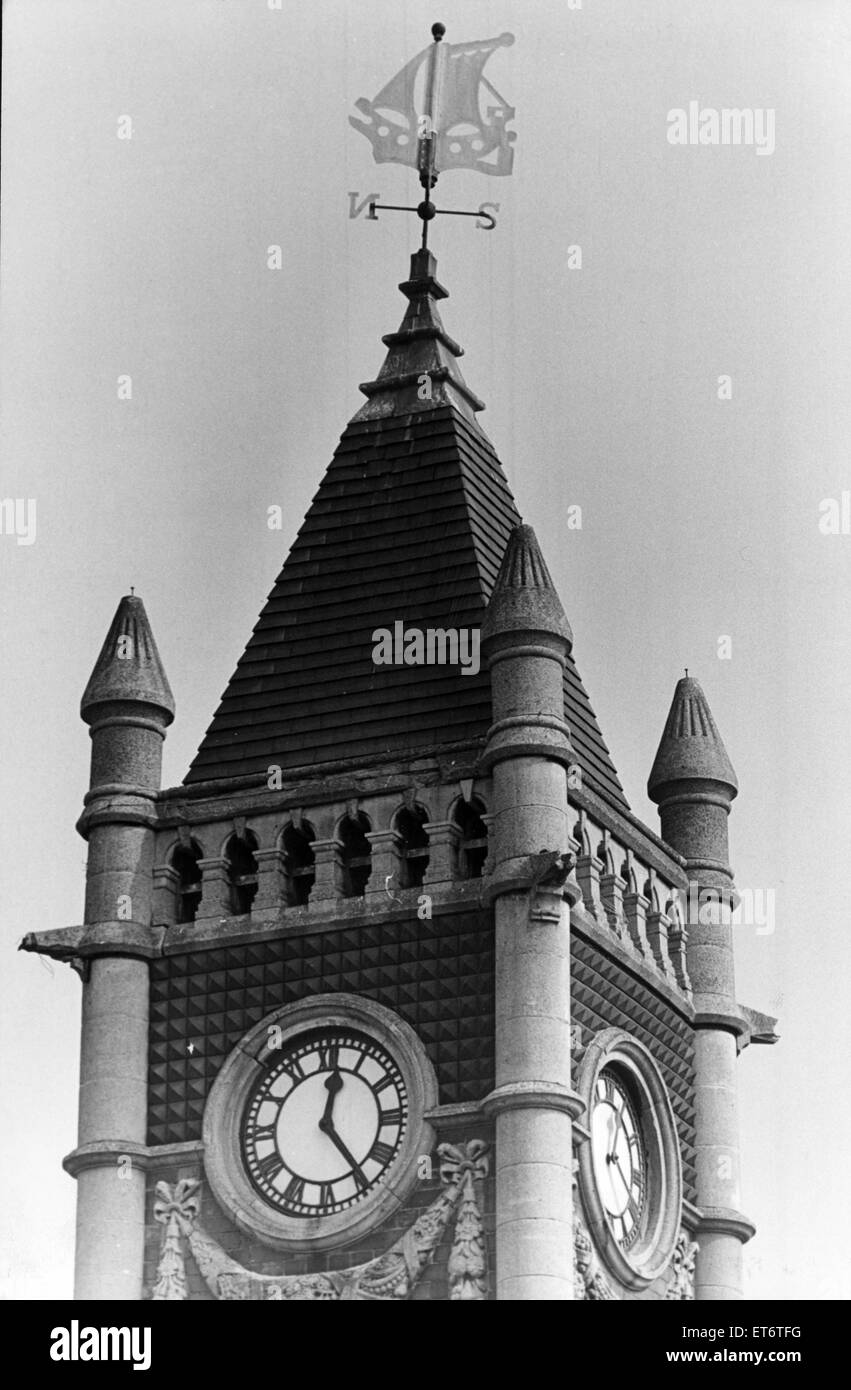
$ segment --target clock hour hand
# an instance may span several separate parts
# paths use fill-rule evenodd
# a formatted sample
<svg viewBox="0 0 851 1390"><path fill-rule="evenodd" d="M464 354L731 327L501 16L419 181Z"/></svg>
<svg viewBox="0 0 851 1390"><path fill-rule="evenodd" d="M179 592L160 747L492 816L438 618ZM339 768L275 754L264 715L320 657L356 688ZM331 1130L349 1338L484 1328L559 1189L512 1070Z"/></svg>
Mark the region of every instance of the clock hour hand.
<svg viewBox="0 0 851 1390"><path fill-rule="evenodd" d="M325 1082L325 1087L328 1092L324 1113L319 1123L319 1129L323 1129L324 1123L330 1123L335 1099L337 1094L343 1087L343 1080L339 1070L334 1070Z"/></svg>

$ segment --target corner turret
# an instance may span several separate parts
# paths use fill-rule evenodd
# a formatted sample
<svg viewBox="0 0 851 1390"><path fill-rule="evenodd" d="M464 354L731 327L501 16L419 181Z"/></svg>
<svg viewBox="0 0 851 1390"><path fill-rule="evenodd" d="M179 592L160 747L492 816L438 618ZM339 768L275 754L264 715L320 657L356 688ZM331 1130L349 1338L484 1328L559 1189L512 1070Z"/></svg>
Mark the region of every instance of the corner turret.
<svg viewBox="0 0 851 1390"><path fill-rule="evenodd" d="M695 1132L697 1202L702 1214L697 1233L696 1298L706 1301L742 1298L742 1245L755 1233L752 1223L740 1212L739 1143L736 1084L737 1040L748 1033L748 1022L736 1000L731 912L738 902L729 861L727 823L731 805L738 791L737 779L703 691L696 679L687 675L679 681L648 782L648 795L659 804L662 837L685 859L689 885L686 911L687 959L695 1010Z"/></svg>

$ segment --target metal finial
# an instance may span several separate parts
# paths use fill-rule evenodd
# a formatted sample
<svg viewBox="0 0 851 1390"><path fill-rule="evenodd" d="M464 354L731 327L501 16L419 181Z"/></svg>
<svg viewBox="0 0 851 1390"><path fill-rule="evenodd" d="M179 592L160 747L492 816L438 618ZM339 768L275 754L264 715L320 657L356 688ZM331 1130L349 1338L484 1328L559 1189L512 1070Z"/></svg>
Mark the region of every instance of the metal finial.
<svg viewBox="0 0 851 1390"><path fill-rule="evenodd" d="M688 668L684 668L685 672L685 676L687 679L688 675Z"/></svg>
<svg viewBox="0 0 851 1390"><path fill-rule="evenodd" d="M135 591L134 586L130 585L130 595L134 597Z"/></svg>
<svg viewBox="0 0 851 1390"><path fill-rule="evenodd" d="M443 38L446 32L446 26L441 23L435 23L431 29L432 37L436 43L440 42Z"/></svg>

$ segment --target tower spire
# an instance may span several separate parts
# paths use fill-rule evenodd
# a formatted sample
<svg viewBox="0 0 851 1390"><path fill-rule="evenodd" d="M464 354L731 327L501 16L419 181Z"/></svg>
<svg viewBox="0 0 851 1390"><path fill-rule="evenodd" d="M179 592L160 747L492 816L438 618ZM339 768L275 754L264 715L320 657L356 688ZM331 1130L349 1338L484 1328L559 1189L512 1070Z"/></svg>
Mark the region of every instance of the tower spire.
<svg viewBox="0 0 851 1390"><path fill-rule="evenodd" d="M399 330L381 338L389 351L377 378L361 384L359 389L368 399L354 417L352 423L432 410L445 405L454 406L468 421L475 422L475 413L485 409L484 404L468 387L457 364L464 351L445 331L437 306L438 301L448 297L448 292L436 278L436 259L428 249L420 249L411 256L410 278L398 286L409 302Z"/></svg>

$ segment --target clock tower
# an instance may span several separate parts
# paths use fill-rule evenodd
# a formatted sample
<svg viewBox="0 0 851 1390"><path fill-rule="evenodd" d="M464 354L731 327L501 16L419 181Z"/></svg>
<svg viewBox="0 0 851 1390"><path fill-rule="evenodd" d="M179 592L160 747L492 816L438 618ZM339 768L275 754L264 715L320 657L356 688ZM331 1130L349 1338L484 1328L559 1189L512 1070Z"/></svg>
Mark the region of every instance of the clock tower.
<svg viewBox="0 0 851 1390"><path fill-rule="evenodd" d="M632 814L576 665L573 633L531 526L523 524L437 305L446 297L430 250L412 256L403 321L340 442L182 786L160 788L160 749L175 706L141 599L122 598L82 703L92 740L91 784L78 828L90 846L84 924L28 936L22 946L72 963L84 981L79 1143L64 1165L78 1183L77 1297L134 1299L611 1300L741 1297L741 1246L753 1231L739 1204L735 1063L748 1041L773 1041L773 1022L736 1003L730 918L736 901L725 831L737 780L698 682L680 681L649 782L661 815L661 836Z"/></svg>

